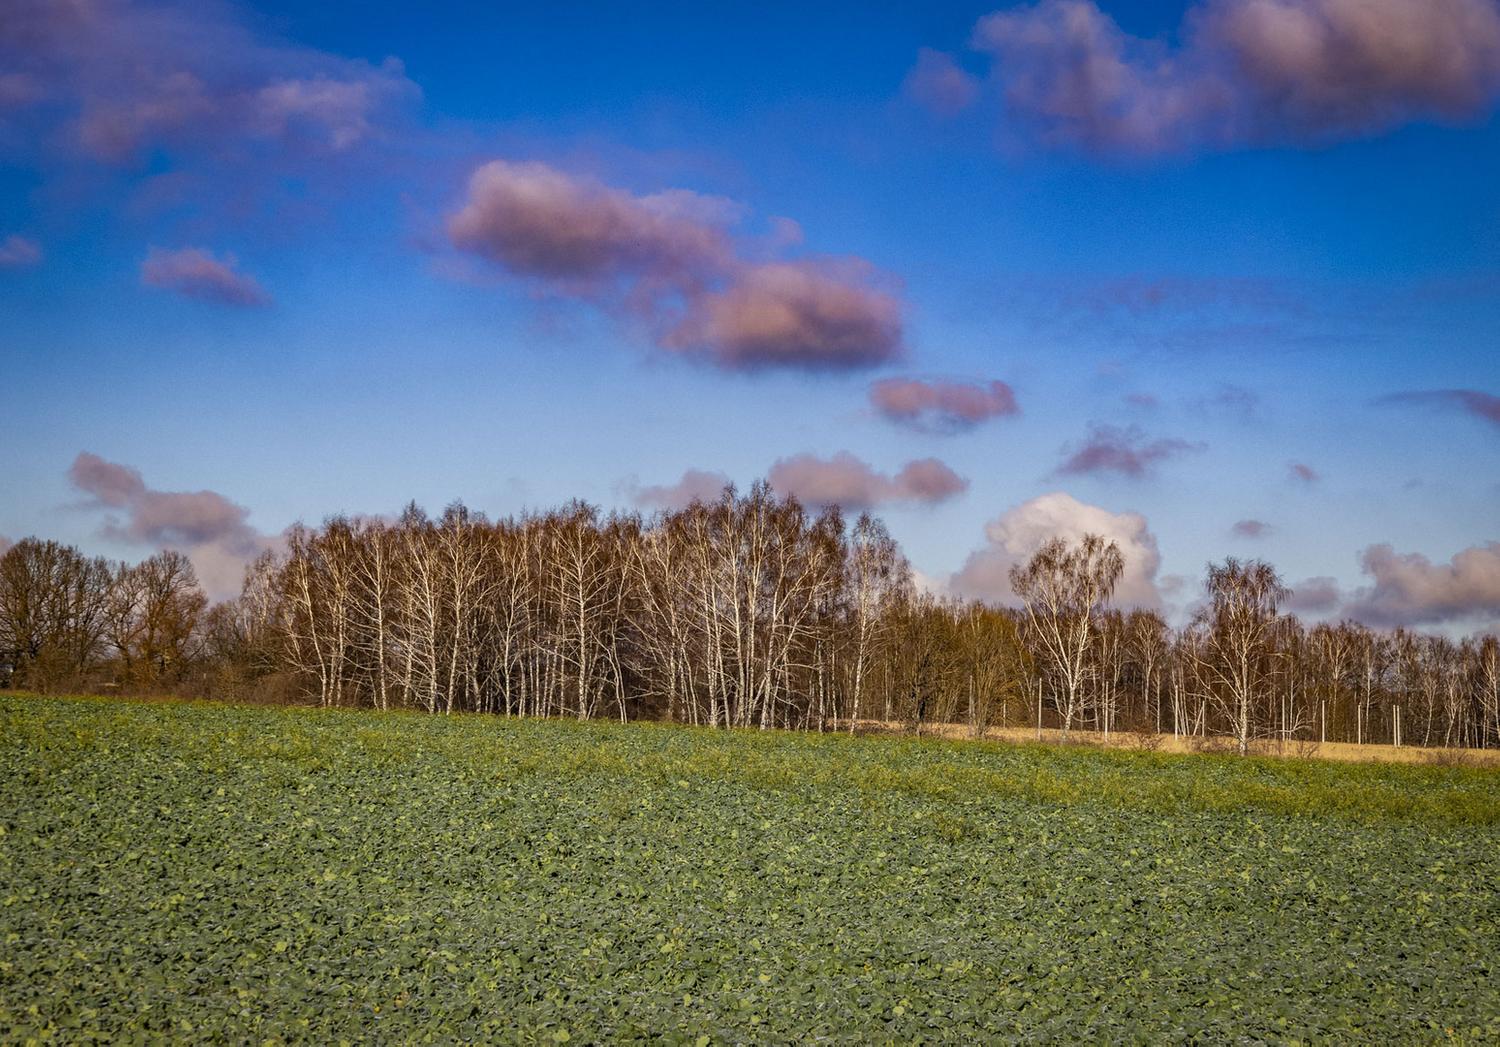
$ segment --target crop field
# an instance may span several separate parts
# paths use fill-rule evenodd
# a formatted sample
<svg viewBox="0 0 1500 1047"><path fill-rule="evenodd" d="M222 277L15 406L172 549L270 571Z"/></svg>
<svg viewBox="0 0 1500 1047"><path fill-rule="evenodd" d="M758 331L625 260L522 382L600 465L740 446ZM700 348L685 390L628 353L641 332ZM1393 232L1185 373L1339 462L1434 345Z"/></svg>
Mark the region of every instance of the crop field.
<svg viewBox="0 0 1500 1047"><path fill-rule="evenodd" d="M0 696L0 1042L173 1039L287 1042L493 1040L555 1043L664 1037L668 1042L1022 1040L1500 1041L1500 774L1482 769L1279 761L883 738L705 731L675 727L230 707Z"/></svg>

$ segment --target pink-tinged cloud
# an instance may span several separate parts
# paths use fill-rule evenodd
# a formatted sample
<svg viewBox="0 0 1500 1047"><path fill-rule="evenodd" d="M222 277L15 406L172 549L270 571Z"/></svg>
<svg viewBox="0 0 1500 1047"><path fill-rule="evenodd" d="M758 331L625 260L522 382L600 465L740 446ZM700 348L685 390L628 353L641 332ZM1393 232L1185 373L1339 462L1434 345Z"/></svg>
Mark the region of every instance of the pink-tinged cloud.
<svg viewBox="0 0 1500 1047"><path fill-rule="evenodd" d="M953 117L977 101L979 90L978 80L960 67L952 56L947 53L924 47L919 49L917 61L903 82L903 92L918 104L940 117Z"/></svg>
<svg viewBox="0 0 1500 1047"><path fill-rule="evenodd" d="M77 456L67 474L73 487L91 497L85 508L108 512L101 533L111 540L152 547L180 549L192 558L207 592L220 597L236 594L245 563L275 545L277 540L258 531L248 522L249 510L214 491L166 491L150 488L138 470L85 451Z"/></svg>
<svg viewBox="0 0 1500 1047"><path fill-rule="evenodd" d="M871 405L880 415L888 420L927 432L950 433L970 429L989 419L1018 415L1020 410L1013 389L999 380L983 383L907 378L889 378L873 382L869 391Z"/></svg>
<svg viewBox="0 0 1500 1047"><path fill-rule="evenodd" d="M1469 389L1444 389L1397 393L1384 397L1381 403L1423 405L1464 412L1500 428L1500 396Z"/></svg>
<svg viewBox="0 0 1500 1047"><path fill-rule="evenodd" d="M74 487L92 497L94 507L126 511L125 520L110 525L113 537L140 543L181 543L193 545L225 539L247 539L254 534L247 522L249 510L212 491L182 492L155 491L147 487L140 472L132 467L110 462L88 451L78 454L67 476Z"/></svg>
<svg viewBox="0 0 1500 1047"><path fill-rule="evenodd" d="M790 248L799 246L805 241L805 233L801 225L793 219L783 216L772 216L768 221L769 231L769 243L774 248Z"/></svg>
<svg viewBox="0 0 1500 1047"><path fill-rule="evenodd" d="M1041 546L1056 536L1075 543L1088 533L1098 534L1119 544L1125 565L1114 599L1118 605L1160 608L1163 604L1158 572L1162 563L1157 542L1144 516L1131 512L1117 513L1082 502L1063 492L1052 492L1016 506L986 524L984 545L970 555L948 584L949 590L962 596L1013 605L1017 602L1009 582L1010 567L1025 563Z"/></svg>
<svg viewBox="0 0 1500 1047"><path fill-rule="evenodd" d="M541 163L496 160L481 166L470 178L466 202L446 223L453 245L491 260L522 276L561 282L603 294L605 282L623 281L641 284L643 293L669 294L730 269L732 253L722 221L708 221L703 198L683 193L639 196L569 175ZM714 217L726 218L722 205Z"/></svg>
<svg viewBox="0 0 1500 1047"><path fill-rule="evenodd" d="M337 79L324 75L298 79L279 79L261 88L256 94L252 110L256 131L273 138L286 139L296 137L324 142L332 151L343 152L374 136L376 115L381 109L383 95L405 91L404 70L399 62L388 61L377 75L353 79Z"/></svg>
<svg viewBox="0 0 1500 1047"><path fill-rule="evenodd" d="M1057 475L1114 474L1138 479L1146 475L1158 464L1188 452L1202 449L1203 445L1176 438L1149 439L1135 426L1124 428L1102 425L1091 426L1088 438L1072 449L1056 471Z"/></svg>
<svg viewBox="0 0 1500 1047"><path fill-rule="evenodd" d="M1137 155L1282 143L1316 143L1370 134L1416 120L1464 122L1481 118L1500 99L1500 8L1491 0L1205 0L1187 10L1175 44L1130 36L1092 0L1044 0L984 16L975 27L972 46L991 55L1010 117L1050 144Z"/></svg>
<svg viewBox="0 0 1500 1047"><path fill-rule="evenodd" d="M1211 114L1222 108L1223 87L1187 68L1158 43L1131 37L1090 0L1046 0L1033 6L1012 8L983 17L975 26L971 44L993 58L1009 116L1031 128L1048 145L1075 145L1102 152L1155 153L1178 148L1185 133L1195 133Z"/></svg>
<svg viewBox="0 0 1500 1047"><path fill-rule="evenodd" d="M1231 532L1237 538L1258 539L1269 535L1272 530L1271 526L1263 521L1255 519L1242 519L1232 525Z"/></svg>
<svg viewBox="0 0 1500 1047"><path fill-rule="evenodd" d="M801 260L751 266L741 271L724 289L691 296L686 316L666 337L667 346L732 370L790 369L812 371L846 371L866 369L897 360L902 356L902 323L899 303L890 295L868 283L864 266L834 265Z"/></svg>
<svg viewBox="0 0 1500 1047"><path fill-rule="evenodd" d="M893 476L881 473L846 450L826 459L810 454L801 454L776 461L767 474L772 488L810 505L837 505L846 510L859 510L893 504L934 505L951 499L967 489L969 482L936 458L926 458L908 462Z"/></svg>
<svg viewBox="0 0 1500 1047"><path fill-rule="evenodd" d="M80 452L70 467L67 478L74 487L92 496L97 506L118 509L126 508L146 495L147 489L142 475L134 468L110 462L89 452Z"/></svg>
<svg viewBox="0 0 1500 1047"><path fill-rule="evenodd" d="M172 291L194 299L238 306L253 307L270 305L271 299L255 279L238 271L237 261L232 254L217 258L211 251L200 248L186 248L175 250L152 248L141 267L141 279L144 286Z"/></svg>
<svg viewBox="0 0 1500 1047"><path fill-rule="evenodd" d="M1289 476L1296 482L1311 485L1321 480L1321 474L1311 466L1300 462L1293 462L1288 465Z"/></svg>
<svg viewBox="0 0 1500 1047"><path fill-rule="evenodd" d="M658 347L730 370L790 369L825 371L862 369L898 359L903 352L901 307L879 274L863 261L818 259L748 260L765 245L738 243L732 233L745 210L731 201L681 190L639 196L539 164L494 160L471 175L465 201L447 220L447 235L455 248L484 258L551 295L586 302L643 323ZM775 249L789 248L787 220L777 221L768 242Z"/></svg>
<svg viewBox="0 0 1500 1047"><path fill-rule="evenodd" d="M1373 583L1353 593L1344 612L1373 626L1408 626L1463 622L1500 622L1500 542L1489 542L1459 551L1446 563L1435 563L1419 553L1397 553L1388 543L1368 547L1361 555L1361 567Z"/></svg>
<svg viewBox="0 0 1500 1047"><path fill-rule="evenodd" d="M907 462L894 477L896 500L915 501L930 505L945 501L967 490L970 483L944 463L932 456Z"/></svg>
<svg viewBox="0 0 1500 1047"><path fill-rule="evenodd" d="M381 126L421 94L394 58L375 65L272 39L250 28L231 5L183 0L89 0L8 0L0 24L0 103L35 121L32 138L70 145L77 157L114 165L137 165L157 151L215 156L266 148L341 153L377 135Z"/></svg>
<svg viewBox="0 0 1500 1047"><path fill-rule="evenodd" d="M695 502L709 503L717 500L725 487L733 485L727 474L717 471L687 469L679 480L670 484L641 486L634 489L632 495L634 503L642 507L673 510L682 508Z"/></svg>
<svg viewBox="0 0 1500 1047"><path fill-rule="evenodd" d="M0 242L0 268L23 268L35 266L41 262L43 255L40 245L34 240L13 233Z"/></svg>
<svg viewBox="0 0 1500 1047"><path fill-rule="evenodd" d="M1424 118L1461 122L1474 119L1492 107L1500 93L1500 7L1489 0L1222 0L1202 7L1201 35L1208 45L1223 49L1254 101L1250 119L1275 124L1272 133L1317 139L1361 134Z"/></svg>
<svg viewBox="0 0 1500 1047"><path fill-rule="evenodd" d="M0 535L0 555L4 555L15 543L5 535Z"/></svg>
<svg viewBox="0 0 1500 1047"><path fill-rule="evenodd" d="M1291 593L1285 603L1286 609L1295 613L1318 616L1331 614L1339 609L1343 602L1343 593L1336 579L1329 576L1318 576L1298 582L1291 586Z"/></svg>

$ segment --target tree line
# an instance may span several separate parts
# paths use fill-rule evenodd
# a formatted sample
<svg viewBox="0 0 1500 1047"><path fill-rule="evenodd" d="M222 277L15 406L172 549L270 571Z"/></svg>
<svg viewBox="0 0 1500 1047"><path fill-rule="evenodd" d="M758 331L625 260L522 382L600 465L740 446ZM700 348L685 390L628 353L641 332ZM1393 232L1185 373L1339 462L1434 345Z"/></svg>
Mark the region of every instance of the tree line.
<svg viewBox="0 0 1500 1047"><path fill-rule="evenodd" d="M239 597L209 606L186 557L167 550L134 565L111 563L55 542L26 538L0 557L0 686L25 689L166 692L230 700L306 701L328 706L581 718L658 719L703 726L851 730L862 724L1007 726L1230 739L1243 752L1260 739L1300 745L1335 742L1477 747L1500 745L1500 650L1493 635L1463 640L1344 623L1307 626L1282 610L1289 592L1269 564L1231 559L1208 566L1203 604L1187 624L1174 629L1155 611L1110 606L1124 564L1118 546L1098 536L1052 540L1010 574L1019 609L942 598L917 590L902 552L879 520L865 513L851 522L834 506L815 513L763 484L659 514L605 513L582 502L494 522L456 502L435 519L411 505L396 519L338 517L288 531L283 548L250 564Z"/></svg>

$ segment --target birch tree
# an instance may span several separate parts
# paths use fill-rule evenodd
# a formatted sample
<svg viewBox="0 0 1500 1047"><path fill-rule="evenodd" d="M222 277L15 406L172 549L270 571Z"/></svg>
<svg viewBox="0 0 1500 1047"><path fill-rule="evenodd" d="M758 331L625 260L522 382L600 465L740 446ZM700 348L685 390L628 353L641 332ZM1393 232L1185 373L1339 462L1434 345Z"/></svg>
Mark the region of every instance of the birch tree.
<svg viewBox="0 0 1500 1047"><path fill-rule="evenodd" d="M1054 701L1060 714L1062 735L1065 740L1082 707L1096 633L1097 620L1123 573L1124 561L1118 545L1096 534L1086 534L1076 546L1056 537L1043 545L1024 566L1018 565L1010 570L1010 586L1024 604L1028 625L1027 634L1054 677Z"/></svg>
<svg viewBox="0 0 1500 1047"><path fill-rule="evenodd" d="M1208 604L1196 617L1204 639L1198 661L1212 683L1209 693L1226 718L1240 755L1248 754L1250 741L1259 726L1257 699L1268 692L1275 652L1272 640L1279 620L1278 607L1288 594L1274 568L1260 560L1243 561L1231 557L1222 564L1209 564L1206 584Z"/></svg>

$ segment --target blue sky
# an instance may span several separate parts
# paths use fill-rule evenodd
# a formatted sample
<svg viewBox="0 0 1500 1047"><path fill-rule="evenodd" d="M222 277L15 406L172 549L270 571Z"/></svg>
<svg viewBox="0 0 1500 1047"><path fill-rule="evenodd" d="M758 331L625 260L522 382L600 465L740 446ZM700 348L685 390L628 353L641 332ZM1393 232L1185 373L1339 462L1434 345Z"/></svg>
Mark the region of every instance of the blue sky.
<svg viewBox="0 0 1500 1047"><path fill-rule="evenodd" d="M1233 2L980 4L872 11L869 5L570 5L181 4L101 3L64 25L51 6L22 0L21 29L0 30L0 84L18 84L0 115L0 242L20 241L0 271L4 404L0 535L58 537L115 556L141 556L152 540L102 536L110 508L69 478L80 451L137 469L153 491L213 491L248 510L248 525L264 535L335 512L392 512L411 497L433 509L457 497L496 516L577 496L623 509L696 468L748 483L785 458L851 453L877 478L935 457L967 485L929 497L859 478L922 574L939 583L995 549L1037 497L1061 490L1087 506L1143 516L1160 558L1149 577L1166 606L1180 605L1209 558L1262 555L1292 582L1328 575L1351 607L1385 585L1418 602L1421 581L1360 564L1371 546L1428 558L1433 571L1500 534L1500 376L1500 57L1481 32L1416 39L1402 14L1419 0L1383 0L1391 41L1354 43L1325 0L1278 0L1318 24L1318 69L1264 74ZM686 189L735 216L691 221L728 244L700 275L660 260L610 270L613 285L526 267L513 225L488 226L478 247L455 239L452 217L479 198L469 179L491 160L545 171L589 199L652 215L654 194ZM771 260L900 312L894 343L836 363L798 342L787 365L750 364L668 327ZM1020 408L947 432L895 423L870 405L876 380L1007 384ZM1060 470L1095 428L1147 457L1137 467ZM1428 21L1500 27L1493 0L1443 0ZM1483 582L1465 609L1407 613L1413 624L1500 614ZM921 49L934 51L950 95L934 96L914 72ZM1078 98L1076 68L1119 74L1113 93ZM1393 67L1398 45L1432 51L1432 68ZM665 304L623 299L659 277L672 284ZM801 227L800 245L776 240L780 216ZM1230 534L1245 519L1267 524L1257 539ZM992 596L973 571L955 589Z"/></svg>

